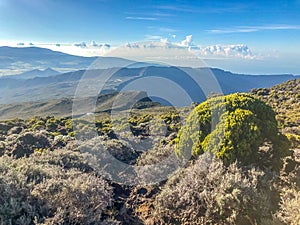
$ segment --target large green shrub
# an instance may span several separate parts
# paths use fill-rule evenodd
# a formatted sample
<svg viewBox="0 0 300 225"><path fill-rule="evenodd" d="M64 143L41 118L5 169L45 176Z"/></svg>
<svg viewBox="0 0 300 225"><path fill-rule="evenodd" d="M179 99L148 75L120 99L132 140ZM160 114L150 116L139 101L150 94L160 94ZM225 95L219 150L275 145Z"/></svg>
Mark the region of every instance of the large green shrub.
<svg viewBox="0 0 300 225"><path fill-rule="evenodd" d="M184 155L185 157L196 156L205 152L213 152L216 156L224 161L227 165L237 160L244 164L249 164L257 162L266 156L275 158L274 160L279 158L287 153L286 149L288 148L287 143L278 130L274 112L271 108L263 102L249 95L236 93L224 97L222 96L210 99L196 107L192 112L188 118L185 126L180 131L176 140L176 152L180 155ZM268 153L259 151L259 147L265 142L271 142L273 146Z"/></svg>

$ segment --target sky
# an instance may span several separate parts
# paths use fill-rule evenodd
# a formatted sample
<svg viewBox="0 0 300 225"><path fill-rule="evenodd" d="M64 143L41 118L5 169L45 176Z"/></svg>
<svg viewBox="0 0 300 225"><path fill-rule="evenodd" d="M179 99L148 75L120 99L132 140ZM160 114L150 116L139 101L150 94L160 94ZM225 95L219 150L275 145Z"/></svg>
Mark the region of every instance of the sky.
<svg viewBox="0 0 300 225"><path fill-rule="evenodd" d="M132 46L144 41L156 42L159 47L165 46L187 48L204 60L209 66L223 68L234 72L258 74L263 73L287 73L300 74L299 66L300 52L300 0L278 0L228 1L224 0L190 1L175 0L169 1L129 0L0 0L0 45L7 45L23 47L33 45L83 56L104 55L108 51L123 45Z"/></svg>

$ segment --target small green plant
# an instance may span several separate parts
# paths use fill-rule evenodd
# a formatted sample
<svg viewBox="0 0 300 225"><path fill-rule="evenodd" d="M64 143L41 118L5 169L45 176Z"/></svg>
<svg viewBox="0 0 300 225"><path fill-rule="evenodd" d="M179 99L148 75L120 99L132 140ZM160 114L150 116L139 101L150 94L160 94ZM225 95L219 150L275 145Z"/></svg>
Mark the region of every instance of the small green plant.
<svg viewBox="0 0 300 225"><path fill-rule="evenodd" d="M46 128L47 130L52 132L56 131L60 123L60 120L57 119L53 117L49 117L51 118L47 119L46 124Z"/></svg>

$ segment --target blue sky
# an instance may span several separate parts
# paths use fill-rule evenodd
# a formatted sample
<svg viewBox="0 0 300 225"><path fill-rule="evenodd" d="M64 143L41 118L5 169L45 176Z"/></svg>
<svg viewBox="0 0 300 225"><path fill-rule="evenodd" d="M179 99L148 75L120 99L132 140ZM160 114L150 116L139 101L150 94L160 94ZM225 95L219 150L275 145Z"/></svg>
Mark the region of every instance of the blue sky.
<svg viewBox="0 0 300 225"><path fill-rule="evenodd" d="M299 73L300 49L300 0L256 1L228 1L224 0L196 1L179 1L112 0L0 0L0 44L16 42L48 43L70 43L87 42L108 43L113 46L140 41L153 40L161 41L161 39L180 44L188 35L192 35L192 40L189 45L205 47L218 45L222 46L237 45L244 45L251 50L252 54L260 57L242 58L232 56L230 60L213 62L211 66L217 66L239 72L264 73Z"/></svg>

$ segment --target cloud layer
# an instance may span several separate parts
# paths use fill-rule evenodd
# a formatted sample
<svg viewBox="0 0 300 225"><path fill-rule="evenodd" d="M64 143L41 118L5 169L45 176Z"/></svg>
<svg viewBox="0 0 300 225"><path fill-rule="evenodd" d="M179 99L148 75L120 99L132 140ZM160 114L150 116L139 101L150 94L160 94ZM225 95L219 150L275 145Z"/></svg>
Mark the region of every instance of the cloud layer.
<svg viewBox="0 0 300 225"><path fill-rule="evenodd" d="M195 45L193 42L193 35L188 35L181 41L175 41L174 37L170 40L161 36L147 36L146 38L151 41L132 43L127 43L124 47L128 49L157 49L161 50L166 49L186 49L198 56L204 58L229 58L250 59L257 59L260 57L253 53L247 45L241 44L226 45L218 44L209 46L205 46ZM75 43L71 44L62 44L58 43L52 44L47 44L17 43L16 46L21 47L28 47L33 46L39 47L48 48L52 50L64 52L70 54L78 55L83 56L102 56L109 52L118 48L105 43L100 44L95 41L91 41L90 43L84 42Z"/></svg>
<svg viewBox="0 0 300 225"><path fill-rule="evenodd" d="M224 57L237 58L252 59L256 59L259 57L255 55L251 52L251 51L247 45L239 44L235 45L214 45L201 48L199 48L200 55L205 56L211 56Z"/></svg>
<svg viewBox="0 0 300 225"><path fill-rule="evenodd" d="M210 33L217 34L221 34L240 33L249 33L262 31L267 30L300 30L300 25L268 25L264 26L242 26L225 29L218 29L206 30Z"/></svg>
<svg viewBox="0 0 300 225"><path fill-rule="evenodd" d="M230 58L253 59L258 59L260 56L253 54L249 47L243 44L225 45L220 44L208 46L198 46L193 43L192 35L187 35L185 39L179 42L172 42L165 38L161 38L160 41L155 41L144 43L128 43L126 46L127 48L138 49L138 48L143 49L153 49L157 48L161 49L164 48L183 49L185 48L200 57L211 58Z"/></svg>

